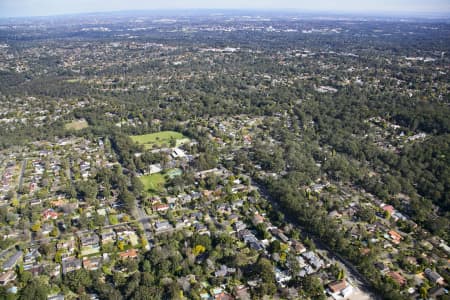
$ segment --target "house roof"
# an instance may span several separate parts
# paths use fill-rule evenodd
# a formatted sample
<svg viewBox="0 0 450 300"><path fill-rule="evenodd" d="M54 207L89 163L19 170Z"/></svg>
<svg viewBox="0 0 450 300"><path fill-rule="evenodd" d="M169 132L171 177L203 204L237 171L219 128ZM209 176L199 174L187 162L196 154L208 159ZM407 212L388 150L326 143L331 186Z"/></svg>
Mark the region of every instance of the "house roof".
<svg viewBox="0 0 450 300"><path fill-rule="evenodd" d="M83 259L83 267L87 269L97 268L98 266L101 262L101 258L99 257L92 257L94 258L87 259Z"/></svg>
<svg viewBox="0 0 450 300"><path fill-rule="evenodd" d="M424 272L428 279L434 282L435 282L439 281L442 277L441 275L436 272L432 271L431 269L427 268Z"/></svg>
<svg viewBox="0 0 450 300"><path fill-rule="evenodd" d="M234 300L234 298L230 295L223 292L215 296L215 299L218 300Z"/></svg>
<svg viewBox="0 0 450 300"><path fill-rule="evenodd" d="M301 253L305 251L306 251L306 249L304 245L300 242L296 241L293 241L292 246L295 250L297 253Z"/></svg>
<svg viewBox="0 0 450 300"><path fill-rule="evenodd" d="M57 244L57 250L64 249L74 248L76 244L75 240L71 239L72 240L60 241Z"/></svg>
<svg viewBox="0 0 450 300"><path fill-rule="evenodd" d="M3 269L7 270L10 269L15 266L20 258L22 257L23 253L22 251L17 251L14 255L9 258L3 265Z"/></svg>
<svg viewBox="0 0 450 300"><path fill-rule="evenodd" d="M391 214L395 211L394 207L391 205L385 205L381 208L385 211L387 211Z"/></svg>
<svg viewBox="0 0 450 300"><path fill-rule="evenodd" d="M389 278L390 277L400 285L404 285L406 283L406 279L400 274L396 272L392 271L388 273Z"/></svg>
<svg viewBox="0 0 450 300"><path fill-rule="evenodd" d="M74 258L69 258L62 261L62 263L63 273L67 273L71 269L77 269L81 268L82 264L82 262L80 259Z"/></svg>
<svg viewBox="0 0 450 300"><path fill-rule="evenodd" d="M441 296L449 292L447 291L446 293L446 291L443 287L438 286L431 288L428 292L428 296L433 298L439 296Z"/></svg>
<svg viewBox="0 0 450 300"><path fill-rule="evenodd" d="M169 208L169 205L167 204L155 204L154 206L153 204L153 209L158 210L165 210Z"/></svg>
<svg viewBox="0 0 450 300"><path fill-rule="evenodd" d="M130 249L123 252L118 255L122 258L136 258L138 254L137 255L137 250L135 249Z"/></svg>
<svg viewBox="0 0 450 300"><path fill-rule="evenodd" d="M341 281L336 281L329 284L328 287L332 293L338 293L347 287L347 282L344 280L339 280Z"/></svg>
<svg viewBox="0 0 450 300"><path fill-rule="evenodd" d="M402 239L402 236L397 232L393 230L390 230L389 232L389 236L390 235L392 239L399 241Z"/></svg>
<svg viewBox="0 0 450 300"><path fill-rule="evenodd" d="M245 300L249 300L251 299L249 294L248 292L248 288L244 286L239 286L235 288L235 292L234 292L237 299Z"/></svg>
<svg viewBox="0 0 450 300"><path fill-rule="evenodd" d="M15 277L15 272L12 270L9 271L4 273L0 275L0 282L6 282L14 279Z"/></svg>
<svg viewBox="0 0 450 300"><path fill-rule="evenodd" d="M99 243L99 238L97 234L91 233L91 234L83 236L80 237L80 242L81 242L83 246L88 245L94 245Z"/></svg>
<svg viewBox="0 0 450 300"><path fill-rule="evenodd" d="M45 210L42 214L43 218L48 219L56 219L58 217L58 213L57 213L51 209L49 209Z"/></svg>

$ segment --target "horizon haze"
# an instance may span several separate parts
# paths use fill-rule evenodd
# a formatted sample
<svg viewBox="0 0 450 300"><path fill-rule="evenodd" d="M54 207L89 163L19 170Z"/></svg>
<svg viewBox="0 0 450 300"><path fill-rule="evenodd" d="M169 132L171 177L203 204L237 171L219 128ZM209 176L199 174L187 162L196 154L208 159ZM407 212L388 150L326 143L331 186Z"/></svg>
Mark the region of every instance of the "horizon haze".
<svg viewBox="0 0 450 300"><path fill-rule="evenodd" d="M149 2L138 0L133 0L125 2L117 0L101 0L91 1L87 0L71 1L43 0L39 1L33 0L2 0L0 4L0 18L28 17L96 13L102 13L126 11L181 10L195 10L199 9L224 10L297 10L301 12L351 13L366 14L383 14L425 16L431 15L450 16L450 2L445 0L433 0L425 2L418 0L396 0L392 1L382 0L371 0L362 2L354 0L339 1L319 0L312 3L304 0L298 1L289 0L271 1L264 0L260 1L249 1L244 4L238 0L222 1L190 0L186 1L155 1Z"/></svg>

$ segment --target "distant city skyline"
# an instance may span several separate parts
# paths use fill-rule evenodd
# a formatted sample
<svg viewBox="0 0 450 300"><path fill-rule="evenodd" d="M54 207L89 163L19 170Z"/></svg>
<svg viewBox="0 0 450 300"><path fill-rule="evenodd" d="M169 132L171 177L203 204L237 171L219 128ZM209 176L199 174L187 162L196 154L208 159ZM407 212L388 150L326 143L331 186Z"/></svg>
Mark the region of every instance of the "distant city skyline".
<svg viewBox="0 0 450 300"><path fill-rule="evenodd" d="M323 0L308 1L304 0L280 0L276 1L260 0L249 0L245 1L237 0L218 1L214 0L168 0L164 1L158 0L147 1L143 0L130 0L126 1L120 0L0 0L0 17L48 16L54 15L122 11L139 10L164 10L197 9L241 9L274 10L293 9L301 11L309 11L346 13L365 13L370 14L379 13L402 14L416 14L414 15L437 13L450 16L450 0L362 0L343 0L339 1Z"/></svg>

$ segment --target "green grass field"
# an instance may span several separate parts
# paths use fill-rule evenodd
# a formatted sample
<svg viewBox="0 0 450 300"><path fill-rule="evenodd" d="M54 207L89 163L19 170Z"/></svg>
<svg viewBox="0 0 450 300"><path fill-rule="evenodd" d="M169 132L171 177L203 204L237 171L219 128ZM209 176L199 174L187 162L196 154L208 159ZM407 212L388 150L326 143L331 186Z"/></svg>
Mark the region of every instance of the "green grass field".
<svg viewBox="0 0 450 300"><path fill-rule="evenodd" d="M160 173L156 173L156 174L141 176L140 179L144 186L145 191L149 194L151 195L162 191L164 187L164 185L166 181L165 177L161 174Z"/></svg>
<svg viewBox="0 0 450 300"><path fill-rule="evenodd" d="M170 131L163 131L159 132L145 135L129 136L133 141L144 146L149 149L153 148L170 147L170 142L173 137L177 142L177 147L181 143L186 142L187 138L182 134L178 132Z"/></svg>
<svg viewBox="0 0 450 300"><path fill-rule="evenodd" d="M82 81L78 78L74 78L72 79L67 79L66 82L69 83L76 83Z"/></svg>
<svg viewBox="0 0 450 300"><path fill-rule="evenodd" d="M79 119L81 120L75 120L69 123L65 124L65 129L68 130L74 130L76 131L81 130L88 127L89 126L87 121L83 119Z"/></svg>

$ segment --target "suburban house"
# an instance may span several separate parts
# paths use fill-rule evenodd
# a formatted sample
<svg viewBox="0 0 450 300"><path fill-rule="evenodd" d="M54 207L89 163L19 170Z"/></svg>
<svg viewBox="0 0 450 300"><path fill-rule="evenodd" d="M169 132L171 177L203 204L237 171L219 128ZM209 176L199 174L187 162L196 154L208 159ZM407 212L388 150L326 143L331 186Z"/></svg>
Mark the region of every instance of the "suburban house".
<svg viewBox="0 0 450 300"><path fill-rule="evenodd" d="M388 233L390 237L393 242L393 243L398 244L399 244L402 239L402 236L397 232L393 230L390 230Z"/></svg>
<svg viewBox="0 0 450 300"><path fill-rule="evenodd" d="M233 228L234 228L236 232L242 231L242 230L246 229L246 224L241 221L238 221L233 224Z"/></svg>
<svg viewBox="0 0 450 300"><path fill-rule="evenodd" d="M294 250L297 254L301 254L305 252L306 252L306 248L305 247L302 243L297 241L293 241L291 245Z"/></svg>
<svg viewBox="0 0 450 300"><path fill-rule="evenodd" d="M44 265L40 264L41 265L31 264L27 264L29 265L24 265L24 270L30 272L33 276L37 276L41 275L44 271Z"/></svg>
<svg viewBox="0 0 450 300"><path fill-rule="evenodd" d="M41 233L44 235L49 235L52 230L54 229L54 225L51 223L44 223L43 225L42 223L41 229Z"/></svg>
<svg viewBox="0 0 450 300"><path fill-rule="evenodd" d="M259 224L264 222L264 217L257 213L253 216L252 222L254 226L255 224L255 226Z"/></svg>
<svg viewBox="0 0 450 300"><path fill-rule="evenodd" d="M160 232L168 230L173 229L172 225L168 222L166 221L162 221L160 222L156 222L155 225L155 230L158 232Z"/></svg>
<svg viewBox="0 0 450 300"><path fill-rule="evenodd" d="M328 292L334 300L335 299L342 299L343 296L345 298L351 295L353 291L353 287L352 286L348 284L346 280L339 280L328 284Z"/></svg>
<svg viewBox="0 0 450 300"><path fill-rule="evenodd" d="M152 206L152 210L157 212L161 212L166 211L169 209L169 205L167 204L156 204Z"/></svg>
<svg viewBox="0 0 450 300"><path fill-rule="evenodd" d="M182 150L178 148L174 148L172 153L171 154L172 157L175 158L182 158L186 156L185 152Z"/></svg>
<svg viewBox="0 0 450 300"><path fill-rule="evenodd" d="M58 213L57 213L52 209L47 209L42 213L42 217L44 220L48 220L50 219L54 220L58 218Z"/></svg>
<svg viewBox="0 0 450 300"><path fill-rule="evenodd" d="M273 227L269 229L270 233L275 236L282 241L282 242L287 243L289 242L289 238L279 229L275 227Z"/></svg>
<svg viewBox="0 0 450 300"><path fill-rule="evenodd" d="M31 264L36 262L36 261L40 256L40 254L38 250L36 249L29 249L29 252L24 256L23 260L24 264Z"/></svg>
<svg viewBox="0 0 450 300"><path fill-rule="evenodd" d="M90 258L84 258L83 261L83 268L87 270L93 271L94 270L98 270L101 265L101 258L99 257L92 257Z"/></svg>
<svg viewBox="0 0 450 300"><path fill-rule="evenodd" d="M130 228L132 227L126 226L115 227L115 232L119 240L122 239L126 239L131 235L135 234L135 231Z"/></svg>
<svg viewBox="0 0 450 300"><path fill-rule="evenodd" d="M65 250L70 253L74 252L76 248L76 243L74 239L69 239L71 240L62 241L58 242L56 247L58 251L59 250Z"/></svg>
<svg viewBox="0 0 450 300"><path fill-rule="evenodd" d="M123 252L122 252L119 254L120 258L125 259L132 258L134 258L132 259L137 258L138 254L136 249L130 249Z"/></svg>
<svg viewBox="0 0 450 300"><path fill-rule="evenodd" d="M3 270L5 271L12 270L18 263L22 258L23 253L22 251L18 251L12 255L9 259L4 262L3 266Z"/></svg>
<svg viewBox="0 0 450 300"><path fill-rule="evenodd" d="M234 295L235 295L237 299L244 300L250 300L251 298L250 296L248 287L244 286L245 285L241 285L236 287L235 287L234 291Z"/></svg>
<svg viewBox="0 0 450 300"><path fill-rule="evenodd" d="M383 209L381 210L388 212L391 216L395 211L395 210L393 206L391 205L382 204L381 208Z"/></svg>
<svg viewBox="0 0 450 300"><path fill-rule="evenodd" d="M111 229L112 230L105 230L101 235L102 243L104 244L111 243L115 242L116 237L116 233Z"/></svg>
<svg viewBox="0 0 450 300"><path fill-rule="evenodd" d="M302 254L309 262L311 266L315 268L317 270L321 268L325 265L325 262L312 251L309 251Z"/></svg>
<svg viewBox="0 0 450 300"><path fill-rule="evenodd" d="M81 247L86 248L90 248L93 250L99 250L100 246L99 243L100 241L98 235L94 233L87 233L89 234L84 234L79 236L80 242Z"/></svg>
<svg viewBox="0 0 450 300"><path fill-rule="evenodd" d="M221 265L220 270L219 268L216 272L215 270L215 277L224 277L228 274L232 274L236 272L236 269L234 268L230 268L224 265Z"/></svg>
<svg viewBox="0 0 450 300"><path fill-rule="evenodd" d="M436 284L443 285L445 284L444 279L440 274L436 272L431 270L432 269L426 268L424 272L425 275L429 281Z"/></svg>
<svg viewBox="0 0 450 300"><path fill-rule="evenodd" d="M81 260L74 257L70 257L62 261L62 268L63 274L66 274L73 271L81 269L82 265L82 264Z"/></svg>
<svg viewBox="0 0 450 300"><path fill-rule="evenodd" d="M390 277L401 286L405 285L406 283L406 279L400 274L394 271L392 271L386 274Z"/></svg>
<svg viewBox="0 0 450 300"><path fill-rule="evenodd" d="M15 271L11 270L10 270L0 275L0 285L4 286L11 282L12 280L13 282L16 278L17 277Z"/></svg>
<svg viewBox="0 0 450 300"><path fill-rule="evenodd" d="M450 292L446 289L440 286L435 286L428 291L428 295L429 299L436 299L440 296L448 295L449 293Z"/></svg>

